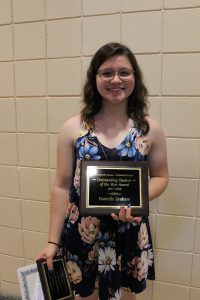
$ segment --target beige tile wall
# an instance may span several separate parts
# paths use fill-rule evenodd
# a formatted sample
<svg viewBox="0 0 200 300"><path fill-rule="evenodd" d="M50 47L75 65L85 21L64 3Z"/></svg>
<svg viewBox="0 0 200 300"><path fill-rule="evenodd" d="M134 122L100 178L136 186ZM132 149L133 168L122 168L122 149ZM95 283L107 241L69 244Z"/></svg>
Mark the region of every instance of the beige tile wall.
<svg viewBox="0 0 200 300"><path fill-rule="evenodd" d="M111 41L123 42L132 48L144 73L145 82L149 90L151 107L150 114L160 122L166 133L169 160L170 182L167 191L151 204L150 221L154 240L157 279L154 283L148 281L148 288L144 293L138 296L138 300L163 300L167 299L200 300L200 117L200 0L194 0L81 0L0 0L0 180L0 292L15 295L20 294L16 273L18 267L32 263L36 253L46 244L48 233L50 188L55 176L57 135L64 121L72 115L78 113L81 107L80 101L85 73L92 55L102 44Z"/></svg>

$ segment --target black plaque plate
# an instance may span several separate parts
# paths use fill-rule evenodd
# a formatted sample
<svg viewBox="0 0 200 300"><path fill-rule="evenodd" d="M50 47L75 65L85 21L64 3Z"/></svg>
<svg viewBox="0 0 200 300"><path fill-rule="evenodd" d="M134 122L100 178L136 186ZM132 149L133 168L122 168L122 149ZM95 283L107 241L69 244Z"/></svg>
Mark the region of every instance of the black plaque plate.
<svg viewBox="0 0 200 300"><path fill-rule="evenodd" d="M45 300L68 300L75 299L70 285L69 279L65 265L65 261L63 257L59 256L53 259L53 271L49 272L47 265L46 260L42 259L36 261L39 274L41 282L43 292Z"/></svg>
<svg viewBox="0 0 200 300"><path fill-rule="evenodd" d="M109 215L112 213L118 213L121 205L127 206L130 205L132 209L132 215L149 215L149 203L148 180L148 166L147 162L119 161L81 161L81 177L80 208L80 212L84 215Z"/></svg>

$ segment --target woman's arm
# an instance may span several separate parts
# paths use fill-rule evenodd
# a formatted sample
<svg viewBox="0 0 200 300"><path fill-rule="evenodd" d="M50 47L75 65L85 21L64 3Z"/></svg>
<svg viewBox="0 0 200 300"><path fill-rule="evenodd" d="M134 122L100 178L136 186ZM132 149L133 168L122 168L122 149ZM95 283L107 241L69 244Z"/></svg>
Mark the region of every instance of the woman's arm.
<svg viewBox="0 0 200 300"><path fill-rule="evenodd" d="M166 188L168 184L169 177L168 172L167 153L166 148L166 142L165 138L164 133L160 126L157 122L153 120L149 120L150 126L149 138L151 142L151 149L148 155L149 171L150 178L149 185L149 199L152 200L159 196Z"/></svg>
<svg viewBox="0 0 200 300"><path fill-rule="evenodd" d="M42 258L47 259L48 268L52 268L52 260L59 248L55 245L60 243L60 238L68 204L68 199L69 191L71 184L73 168L74 160L74 137L76 133L77 123L74 118L67 121L63 127L58 137L57 150L57 169L55 181L51 193L50 214L49 241L53 242L54 244L48 243L44 249L37 255L36 260Z"/></svg>
<svg viewBox="0 0 200 300"><path fill-rule="evenodd" d="M57 149L57 169L55 181L52 190L51 196L50 217L50 221L49 240L59 244L60 240L60 237L68 203L68 199L69 191L71 185L74 157L73 140L72 129L70 125L70 121L66 122L60 133L58 138Z"/></svg>

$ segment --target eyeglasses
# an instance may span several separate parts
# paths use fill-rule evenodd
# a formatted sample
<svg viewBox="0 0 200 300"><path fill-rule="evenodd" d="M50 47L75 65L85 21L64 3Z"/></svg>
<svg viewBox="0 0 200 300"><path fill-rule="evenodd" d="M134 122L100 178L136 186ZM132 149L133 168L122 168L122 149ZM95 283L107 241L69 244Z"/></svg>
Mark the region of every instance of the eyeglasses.
<svg viewBox="0 0 200 300"><path fill-rule="evenodd" d="M122 68L117 71L116 71L112 69L106 69L100 70L96 73L105 81L112 81L114 78L116 74L117 74L121 81L129 81L131 79L134 72L134 71L135 70L126 68Z"/></svg>

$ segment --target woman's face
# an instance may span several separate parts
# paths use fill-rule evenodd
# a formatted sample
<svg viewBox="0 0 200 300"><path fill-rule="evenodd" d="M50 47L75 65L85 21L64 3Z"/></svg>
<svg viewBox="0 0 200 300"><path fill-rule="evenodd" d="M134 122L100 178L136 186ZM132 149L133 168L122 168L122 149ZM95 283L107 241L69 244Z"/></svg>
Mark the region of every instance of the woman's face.
<svg viewBox="0 0 200 300"><path fill-rule="evenodd" d="M99 68L96 77L96 83L97 89L101 96L104 101L108 101L111 103L115 104L127 101L133 90L135 85L135 80L134 71L130 62L126 55L117 55L110 58L103 63Z"/></svg>

